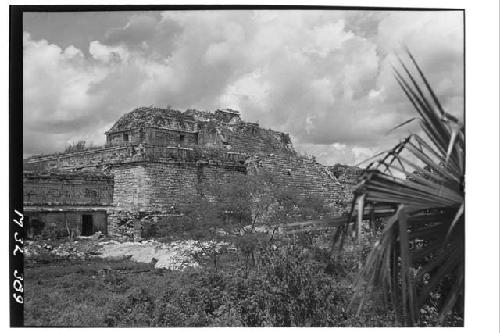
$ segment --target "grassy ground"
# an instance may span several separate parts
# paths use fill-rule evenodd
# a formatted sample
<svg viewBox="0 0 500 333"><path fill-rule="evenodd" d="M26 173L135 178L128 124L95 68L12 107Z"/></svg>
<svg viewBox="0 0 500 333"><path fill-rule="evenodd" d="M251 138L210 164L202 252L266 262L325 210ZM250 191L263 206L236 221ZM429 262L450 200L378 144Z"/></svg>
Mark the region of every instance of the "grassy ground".
<svg viewBox="0 0 500 333"><path fill-rule="evenodd" d="M135 263L123 260L115 261L94 259L78 261L56 260L42 265L26 263L25 268L25 325L32 326L106 326L105 317L111 303L122 297L126 297L128 291L135 285L141 285L152 278L156 279L160 278L162 273L152 270L151 265Z"/></svg>
<svg viewBox="0 0 500 333"><path fill-rule="evenodd" d="M346 271L346 265L333 262L325 252L287 245L282 248L261 254L255 265L246 259L230 254L219 256L216 270L212 258L200 258L201 268L176 271L153 268L153 264L140 264L125 260L108 260L96 258L66 259L47 256L27 260L25 264L25 325L32 326L189 326L379 326L392 325L391 315L372 312L362 317L351 316L346 310L350 297L353 276Z"/></svg>
<svg viewBox="0 0 500 333"><path fill-rule="evenodd" d="M262 252L255 259L255 264L232 253L219 256L216 268L211 257L199 258L201 267L181 271L154 269L154 264L141 264L126 260L112 260L88 257L65 259L53 256L33 257L25 262L25 326L65 326L89 327L105 326L144 327L157 326L161 327L252 326L394 326L393 312L383 306L383 302L376 298L358 316L347 310L352 294L352 287L357 267L357 254L345 253L341 259L335 259L329 251L314 246L294 244L281 245ZM426 325L432 326L434 320L428 316Z"/></svg>

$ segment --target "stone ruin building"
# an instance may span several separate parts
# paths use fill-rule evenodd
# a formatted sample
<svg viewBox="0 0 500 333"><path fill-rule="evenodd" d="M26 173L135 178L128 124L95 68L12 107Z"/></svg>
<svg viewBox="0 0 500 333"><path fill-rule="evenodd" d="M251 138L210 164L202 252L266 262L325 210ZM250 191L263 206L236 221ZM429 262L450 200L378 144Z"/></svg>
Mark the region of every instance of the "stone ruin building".
<svg viewBox="0 0 500 333"><path fill-rule="evenodd" d="M260 127L257 123L244 122L237 111L229 109L206 112L191 110L182 112L168 108L141 107L123 115L106 133L106 145L74 152L32 156L25 160L23 173L24 213L28 222L28 235L40 234L45 230L51 229L67 235L73 232L77 235L90 235L97 231L114 236L132 236L144 219L167 220L176 214L176 208L188 200L197 200L199 184L237 173L252 175L264 171L285 184L291 184L299 190L301 195L319 195L337 213L341 213L350 197L351 184L332 172L332 168L317 163L314 158L303 156L295 152L288 134Z"/></svg>

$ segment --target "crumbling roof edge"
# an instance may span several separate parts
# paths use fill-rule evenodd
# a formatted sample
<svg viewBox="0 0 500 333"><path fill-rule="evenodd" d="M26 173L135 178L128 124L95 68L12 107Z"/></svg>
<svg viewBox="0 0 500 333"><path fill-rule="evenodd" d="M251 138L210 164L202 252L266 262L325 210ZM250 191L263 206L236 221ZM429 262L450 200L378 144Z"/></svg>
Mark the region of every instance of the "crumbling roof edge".
<svg viewBox="0 0 500 333"><path fill-rule="evenodd" d="M73 171L57 169L52 169L48 170L23 170L23 177L30 178L50 178L65 177L75 179L83 179L87 178L100 179L113 180L114 176L113 174L101 171Z"/></svg>
<svg viewBox="0 0 500 333"><path fill-rule="evenodd" d="M200 132L198 131L189 131L176 129L160 127L158 126L147 125L140 127L141 126L132 127L124 129L118 130L113 131L109 130L104 133L105 135L114 134L122 132L125 132L138 129L144 129L149 128L165 130L170 131L180 132L184 133L197 134ZM197 121L188 121L190 122L197 123Z"/></svg>

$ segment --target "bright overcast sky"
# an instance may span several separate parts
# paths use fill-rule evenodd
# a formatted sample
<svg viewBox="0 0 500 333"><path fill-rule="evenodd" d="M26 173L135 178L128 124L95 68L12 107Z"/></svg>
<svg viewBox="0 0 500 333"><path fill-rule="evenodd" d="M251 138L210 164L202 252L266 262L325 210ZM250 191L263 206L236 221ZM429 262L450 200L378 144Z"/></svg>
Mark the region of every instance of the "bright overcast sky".
<svg viewBox="0 0 500 333"><path fill-rule="evenodd" d="M413 116L413 110L395 81L391 69L395 53L400 54L402 45L407 45L420 63L447 111L463 119L463 29L461 12L305 11L284 11L101 12L97 13L24 13L24 99L24 155L62 151L68 144L82 139L97 145L105 143L104 133L123 114L139 106L172 107L181 110L192 108L211 110L227 107L240 110L244 120L258 122L261 126L290 133L297 151L313 155L324 164L344 163L353 164L391 145L414 128L408 127L388 136L387 130Z"/></svg>

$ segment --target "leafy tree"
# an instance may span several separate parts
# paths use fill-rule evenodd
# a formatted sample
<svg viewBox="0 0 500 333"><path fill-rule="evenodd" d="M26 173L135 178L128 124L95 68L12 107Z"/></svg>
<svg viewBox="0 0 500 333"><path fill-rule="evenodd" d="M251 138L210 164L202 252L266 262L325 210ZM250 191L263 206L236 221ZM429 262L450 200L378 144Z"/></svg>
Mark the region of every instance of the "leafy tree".
<svg viewBox="0 0 500 333"><path fill-rule="evenodd" d="M315 196L301 197L295 188L276 182L271 175L264 173L254 175L237 174L205 184L201 190L202 195L200 199L188 206L185 213L188 218L192 220L198 231L204 233L207 239L230 242L236 246L244 257L255 266L256 260L255 255L258 248L267 244L274 238L274 234L281 225L299 218L316 217L327 211L321 198ZM214 264L216 261L216 254L214 251Z"/></svg>

